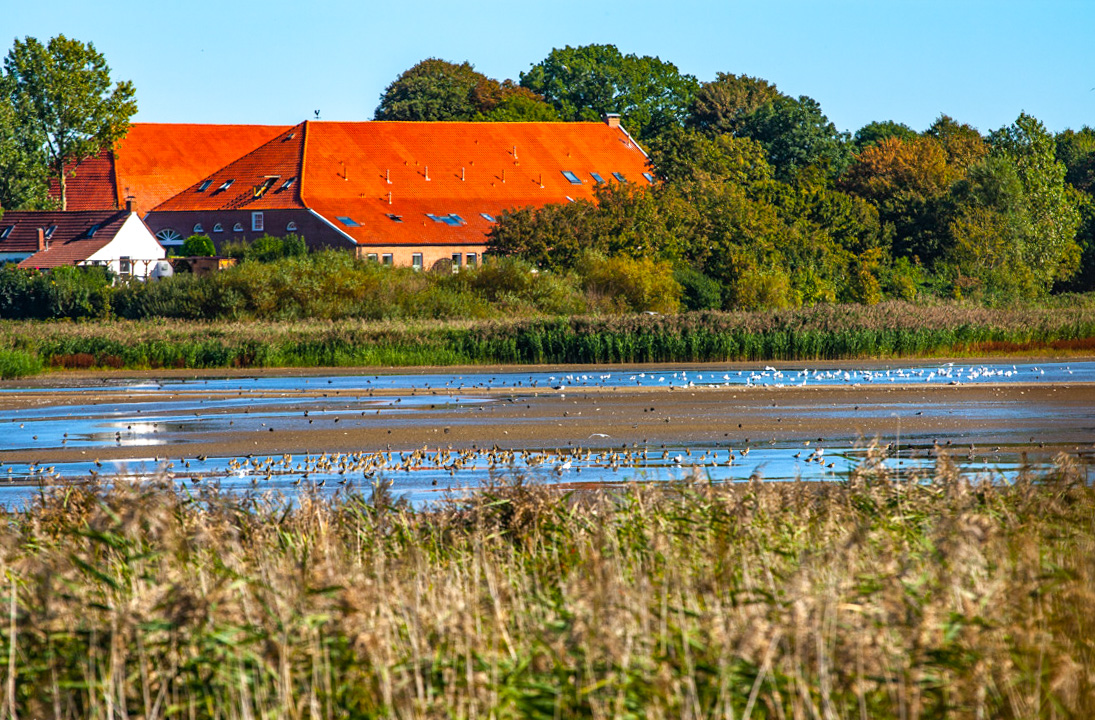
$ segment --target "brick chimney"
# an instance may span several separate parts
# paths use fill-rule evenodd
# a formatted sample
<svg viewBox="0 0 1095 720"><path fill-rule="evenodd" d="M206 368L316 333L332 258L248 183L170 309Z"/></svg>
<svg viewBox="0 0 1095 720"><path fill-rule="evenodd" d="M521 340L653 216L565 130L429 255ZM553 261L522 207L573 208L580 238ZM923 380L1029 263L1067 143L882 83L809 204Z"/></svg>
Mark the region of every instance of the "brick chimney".
<svg viewBox="0 0 1095 720"><path fill-rule="evenodd" d="M37 228L37 248L38 252L44 251L46 248L45 232L44 228Z"/></svg>
<svg viewBox="0 0 1095 720"><path fill-rule="evenodd" d="M611 128L619 128L621 125L621 119L619 113L606 113L604 116L604 122Z"/></svg>
<svg viewBox="0 0 1095 720"><path fill-rule="evenodd" d="M126 196L126 202L125 207L127 212L132 213L137 212L137 207L136 198L133 196Z"/></svg>

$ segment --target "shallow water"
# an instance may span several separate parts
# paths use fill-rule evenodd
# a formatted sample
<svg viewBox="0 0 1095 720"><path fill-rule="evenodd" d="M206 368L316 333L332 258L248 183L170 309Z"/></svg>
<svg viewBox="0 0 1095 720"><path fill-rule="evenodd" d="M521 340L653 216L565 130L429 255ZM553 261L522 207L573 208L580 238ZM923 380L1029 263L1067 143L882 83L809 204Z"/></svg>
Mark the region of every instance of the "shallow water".
<svg viewBox="0 0 1095 720"><path fill-rule="evenodd" d="M568 448L525 447L524 453L504 458L484 448L455 464L451 454L416 457L408 450L378 453L379 446L357 454L326 455L320 446L311 454L270 457L167 457L160 447L198 446L228 432L304 430L318 422L393 429L437 422L436 414L443 411L445 425L478 424L498 402L532 403L573 390L618 387L682 388L710 386L841 386L1063 383L1095 381L1095 362L1063 363L915 364L878 368L825 367L790 369L760 365L751 370L712 367L631 372L612 368L563 373L536 372L232 378L152 381L111 380L93 387L5 388L0 395L39 392L63 403L11 411L0 426L0 445L4 450L41 451L44 459L55 449L85 449L87 461L1 464L0 504L19 507L44 486L92 477L142 478L157 473L167 474L184 486L215 482L228 489L293 492L316 484L326 493L348 486L366 487L377 480L392 480L394 492L421 504L449 489L476 486L497 474L518 473L556 483L611 483L634 479L659 481L696 475L720 482L742 481L756 475L765 479L821 481L845 478L867 453L863 441L851 436L820 448L801 441L713 443L619 444L603 432L575 438ZM1039 409L1023 403L979 400L949 402L942 411L950 416L1007 419L1022 430L993 437L991 448L968 447L956 437L953 456L962 471L1013 477L1022 467L1043 466L1049 459L1025 460L1023 441L1043 427ZM901 473L919 472L930 466L934 436L900 436L900 422L885 463ZM875 425L923 411L907 403L877 403L855 411L855 422ZM784 405L779 412L853 419L848 406ZM93 450L101 448L132 448L125 460L96 461ZM107 388L121 395L114 405L89 403L86 398ZM1095 410L1081 421L1095 426Z"/></svg>

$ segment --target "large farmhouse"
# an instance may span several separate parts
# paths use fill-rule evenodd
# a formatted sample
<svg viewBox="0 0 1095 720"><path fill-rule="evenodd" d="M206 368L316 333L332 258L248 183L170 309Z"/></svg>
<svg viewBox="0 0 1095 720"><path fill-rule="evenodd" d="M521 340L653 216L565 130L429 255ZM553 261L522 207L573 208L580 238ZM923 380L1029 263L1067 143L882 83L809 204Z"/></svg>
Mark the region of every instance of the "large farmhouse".
<svg viewBox="0 0 1095 720"><path fill-rule="evenodd" d="M129 206L139 208L146 223L163 246L179 246L189 234L207 234L219 249L228 241L297 233L312 247L341 247L382 263L430 267L440 260L460 265L477 263L486 249L487 235L502 210L592 198L596 185L613 182L652 184L646 156L613 115L601 123L335 122L308 121L295 126L135 124L114 150L82 162L66 183L69 210L109 210Z"/></svg>
<svg viewBox="0 0 1095 720"><path fill-rule="evenodd" d="M486 248L487 234L503 209L567 202L592 197L596 185L609 182L653 183L645 154L612 116L606 123L306 122L288 129L241 158L208 175L152 209L144 219L158 237L172 242L195 233L208 234L219 248L226 240L252 240L260 235L298 233L313 247L342 247L383 263L429 267L442 260L459 265L476 263Z"/></svg>
<svg viewBox="0 0 1095 720"><path fill-rule="evenodd" d="M245 154L284 131L288 126L185 124L134 123L115 147L69 168L66 180L67 211L114 210L126 207L128 201L144 212L161 203L202 178ZM59 199L59 190L54 179L50 194Z"/></svg>

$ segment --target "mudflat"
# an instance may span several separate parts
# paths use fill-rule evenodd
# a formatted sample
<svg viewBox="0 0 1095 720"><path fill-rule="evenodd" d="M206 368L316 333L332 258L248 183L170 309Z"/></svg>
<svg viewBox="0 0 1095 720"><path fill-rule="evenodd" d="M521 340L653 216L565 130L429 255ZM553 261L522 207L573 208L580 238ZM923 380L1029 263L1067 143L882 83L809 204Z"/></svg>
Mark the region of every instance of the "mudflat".
<svg viewBox="0 0 1095 720"><path fill-rule="evenodd" d="M572 390L497 388L330 392L318 387L292 394L251 391L241 401L256 403L256 416L280 413L294 421L278 425L247 421L249 405L232 409L233 422L221 422L215 431L203 430L202 418L213 420L229 411L216 408L193 414L198 421L159 433L156 444L141 451L158 457L264 455L448 447L550 448L712 443L729 444L801 441L831 443L879 440L903 444L1002 446L1038 454L1091 452L1095 438L1095 383L1042 384L1032 383L1004 385L813 387L582 388ZM0 450L0 461L48 463L133 456L134 447L70 448L52 444L31 449ZM16 410L45 409L73 402L64 394L45 388L0 396L0 415ZM81 389L80 405L110 405L139 402L141 394L115 387ZM237 392L204 391L198 386L184 394L148 391L148 399L163 403L186 398L190 403L237 397ZM415 405L397 413L374 409L376 401L391 396L415 396ZM309 416L303 401L336 400L337 410Z"/></svg>

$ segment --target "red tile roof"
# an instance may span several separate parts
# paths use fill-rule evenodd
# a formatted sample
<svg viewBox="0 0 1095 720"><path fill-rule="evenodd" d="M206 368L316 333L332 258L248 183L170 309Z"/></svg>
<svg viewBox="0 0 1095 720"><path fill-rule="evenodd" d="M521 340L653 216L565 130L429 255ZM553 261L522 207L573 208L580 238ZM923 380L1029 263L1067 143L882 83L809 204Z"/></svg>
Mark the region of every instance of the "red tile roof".
<svg viewBox="0 0 1095 720"><path fill-rule="evenodd" d="M300 200L300 173L302 162L305 134L301 125L281 132L271 140L214 172L196 180L179 193L154 208L159 211L226 210L300 209L304 207Z"/></svg>
<svg viewBox="0 0 1095 720"><path fill-rule="evenodd" d="M124 207L127 194L134 196L139 210L144 213L204 177L254 149L285 130L288 126L134 123L113 151L84 161L66 181L69 210L110 209ZM59 198L57 183L53 181L50 193Z"/></svg>
<svg viewBox="0 0 1095 720"><path fill-rule="evenodd" d="M600 123L522 123L306 122L205 179L211 182L203 193L197 183L155 209L159 211L196 211L304 207L312 209L359 244L427 244L482 243L492 224L481 213L496 216L504 209L567 202L569 198L591 198L597 183L590 173L597 173L606 181L614 181L613 173L620 173L630 182L648 185L646 155L623 130ZM279 175L281 180L298 173L294 193L271 194L255 199L253 190L265 176ZM228 179L236 180L227 192L211 194ZM573 184L563 173L572 172L581 184ZM460 216L447 222L432 220L453 214ZM355 225L344 224L338 217L351 218ZM300 170L292 168L301 156Z"/></svg>
<svg viewBox="0 0 1095 720"><path fill-rule="evenodd" d="M0 240L0 252L30 252L36 254L19 263L19 267L40 268L74 264L89 257L111 241L129 215L126 211L113 211L26 212L8 211L0 219L0 235L8 227L12 228L6 238ZM48 249L38 253L37 232L39 228L45 229L56 227L47 239ZM88 234L96 227L94 234Z"/></svg>

